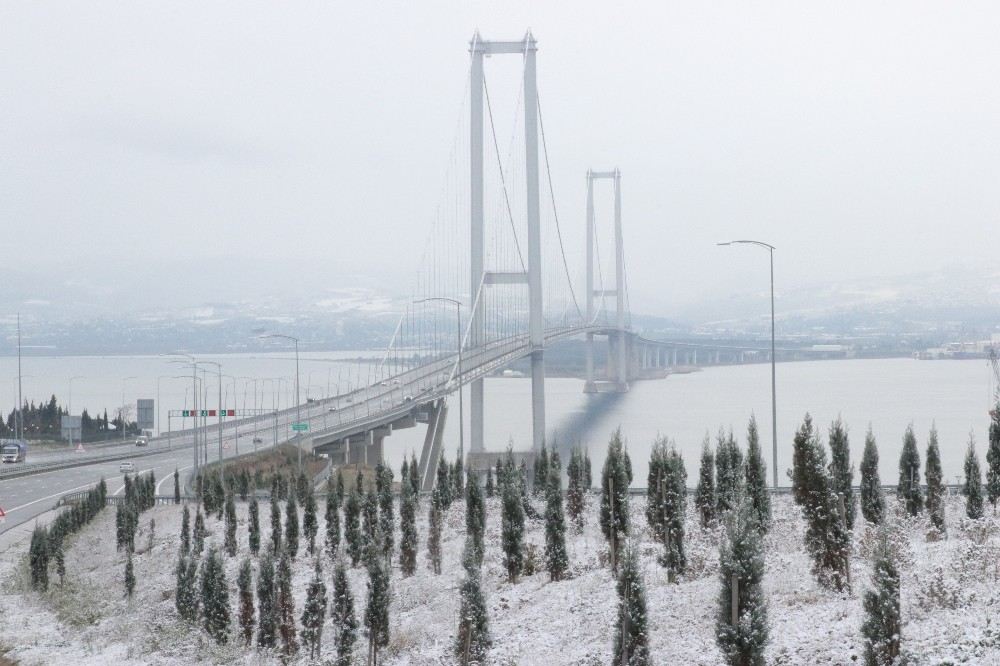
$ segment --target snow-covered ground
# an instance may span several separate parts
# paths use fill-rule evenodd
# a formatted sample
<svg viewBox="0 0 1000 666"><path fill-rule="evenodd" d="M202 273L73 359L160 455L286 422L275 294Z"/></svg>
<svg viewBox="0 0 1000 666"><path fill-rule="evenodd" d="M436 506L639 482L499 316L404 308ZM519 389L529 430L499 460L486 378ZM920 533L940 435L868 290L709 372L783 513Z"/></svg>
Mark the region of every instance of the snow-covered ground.
<svg viewBox="0 0 1000 666"><path fill-rule="evenodd" d="M66 552L67 583L61 588L55 578L48 594L27 592L26 541L0 554L0 613L3 619L0 652L22 664L104 664L277 663L276 656L236 645L218 646L202 631L179 620L173 606L174 576L181 510L174 506L159 506L141 515L134 562L138 583L131 603L123 599L124 554L115 551L114 510L106 510L70 542ZM543 522L528 522L527 540L538 550L539 571L511 586L506 580L499 543L500 520L498 499L487 500L487 551L483 569L493 640L489 661L495 664L608 664L616 602L613 580L601 554L606 550L597 525L597 497L590 496L584 532L567 531L572 576L553 584L540 564L544 540ZM991 514L975 526L964 520L963 498L953 497L948 502L949 539L929 542L926 519L892 518L902 557L903 643L916 664L1000 664L1000 519ZM863 555L871 537L862 528L854 535L853 593L840 595L825 591L815 583L802 543L803 523L789 496L776 497L775 523L767 539L766 580L771 630L767 664L850 664L863 661L861 596L868 583L870 565ZM638 546L647 589L652 654L657 664L722 664L713 636L718 590L718 532L700 530L691 512L685 540L690 568L677 585L668 584L644 518L644 498L632 497L633 540ZM457 620L461 549L464 541L464 502L455 503L447 514L443 538L443 575L436 576L426 567L426 498L417 513L420 548L418 573L405 579L394 565L391 608L392 638L383 663L401 665L456 663L452 651ZM300 616L312 565L302 543L295 567L296 617ZM241 556L225 561L235 620L237 566L246 551L246 504L239 504ZM362 568L349 571L359 621L365 605L365 574ZM324 659L334 655L334 633L328 620L323 639ZM211 517L209 541L221 545L223 525ZM269 534L268 505L261 505L262 540ZM150 519L157 523L151 551L147 549ZM364 664L365 644L360 637L355 662ZM333 566L323 562L329 582ZM310 663L302 652L297 663Z"/></svg>

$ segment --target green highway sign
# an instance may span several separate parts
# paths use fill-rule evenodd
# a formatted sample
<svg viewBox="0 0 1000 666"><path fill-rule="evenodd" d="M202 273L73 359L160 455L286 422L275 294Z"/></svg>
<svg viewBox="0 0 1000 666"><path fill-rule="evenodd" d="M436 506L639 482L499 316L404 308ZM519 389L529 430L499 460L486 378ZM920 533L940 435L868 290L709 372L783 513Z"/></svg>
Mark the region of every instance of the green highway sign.
<svg viewBox="0 0 1000 666"><path fill-rule="evenodd" d="M291 426L291 430L300 432L309 430L309 423L293 423Z"/></svg>

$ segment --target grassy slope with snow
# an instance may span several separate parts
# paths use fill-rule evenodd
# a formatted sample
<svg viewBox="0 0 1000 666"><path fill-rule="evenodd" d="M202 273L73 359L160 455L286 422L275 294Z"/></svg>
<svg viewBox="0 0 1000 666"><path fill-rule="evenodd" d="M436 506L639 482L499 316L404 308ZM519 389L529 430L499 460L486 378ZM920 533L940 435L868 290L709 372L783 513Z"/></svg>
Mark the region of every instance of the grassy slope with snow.
<svg viewBox="0 0 1000 666"><path fill-rule="evenodd" d="M4 627L0 645L22 664L74 663L99 664L276 663L276 657L231 645L218 646L201 631L178 621L172 601L180 507L160 506L141 515L134 565L138 582L132 602L123 599L124 554L114 550L114 511L108 509L78 535L71 537L66 553L67 583L62 589L54 578L48 595L26 592L26 543L1 555L0 609ZM962 498L953 498L948 502L949 540L928 543L925 520L893 519L901 549L904 644L918 664L1000 664L1000 520L991 514L977 529L964 525ZM616 603L612 578L602 562L604 546L596 523L597 497L590 496L584 533L567 532L572 578L552 584L543 569L511 586L506 580L499 547L500 523L498 499L487 500L487 553L483 570L494 642L489 661L498 664L607 664ZM861 556L868 538L861 529L855 536L852 595L826 593L814 582L802 544L803 523L789 497L776 498L776 522L767 539L766 580L772 627L768 664L850 664L862 659L861 595L868 582L869 563ZM645 523L642 498L632 498L631 514L647 588L652 653L657 664L721 664L713 639L717 596L717 532L700 530L691 516L686 543L690 568L678 585L668 585ZM401 665L455 663L451 653L458 609L459 560L464 537L464 502L454 504L445 520L443 576L434 576L426 566L426 499L418 511L420 550L418 574L404 579L394 567L391 608L392 638L385 663ZM303 540L295 567L296 616L300 616L312 565ZM365 604L365 573L359 568L349 571L359 621ZM529 521L527 538L541 557L544 541L543 523ZM240 557L226 560L235 623L235 583ZM246 504L237 506L241 554L246 552ZM222 543L222 524L211 517L209 542ZM333 655L333 633L328 620L323 639L324 656ZM268 504L261 504L263 541L270 532ZM157 521L152 550L146 552L150 519ZM360 638L356 661L363 664L364 638ZM324 561L328 582L333 567ZM298 663L309 663L302 653Z"/></svg>

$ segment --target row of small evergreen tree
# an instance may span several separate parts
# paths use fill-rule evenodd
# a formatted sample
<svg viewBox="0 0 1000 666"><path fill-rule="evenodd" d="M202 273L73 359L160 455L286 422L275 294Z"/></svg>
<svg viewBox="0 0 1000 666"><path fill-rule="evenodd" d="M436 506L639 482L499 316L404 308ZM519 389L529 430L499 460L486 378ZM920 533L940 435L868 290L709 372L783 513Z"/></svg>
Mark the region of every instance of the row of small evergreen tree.
<svg viewBox="0 0 1000 666"><path fill-rule="evenodd" d="M98 484L84 495L81 499L70 504L68 509L60 513L46 527L36 524L29 545L29 570L32 589L43 592L48 590L50 564L54 563L57 574L62 585L65 575L65 563L63 542L66 537L78 531L92 520L106 505L107 489L103 476Z"/></svg>

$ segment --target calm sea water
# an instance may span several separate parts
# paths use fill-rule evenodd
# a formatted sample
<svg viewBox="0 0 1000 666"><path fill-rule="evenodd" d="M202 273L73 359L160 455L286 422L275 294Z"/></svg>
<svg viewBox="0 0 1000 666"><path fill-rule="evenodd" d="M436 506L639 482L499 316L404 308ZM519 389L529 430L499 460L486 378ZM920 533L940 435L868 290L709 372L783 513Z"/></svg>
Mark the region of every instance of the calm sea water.
<svg viewBox="0 0 1000 666"><path fill-rule="evenodd" d="M970 431L975 433L981 457L985 450L991 387L990 371L985 361L922 361L906 359L798 362L777 365L779 470L784 484L784 472L791 464L791 439L807 410L823 432L839 414L849 428L854 462L859 463L866 429L870 423L880 447L882 482L894 482L903 432L912 422L923 455L929 430L936 423L945 474L950 482L960 473ZM719 428L732 428L744 446L747 421L755 413L769 466L771 441L770 370L768 365L709 367L700 372L635 383L625 395L583 395L581 380L551 377L546 381L547 424L550 436L564 446L574 442L587 447L598 469L611 431L620 426L628 442L638 486L644 484L650 447L659 434L674 440L686 459L690 484L695 482L701 442L707 432L714 438ZM125 399L156 398L159 390L162 429L166 430L166 410L190 406L190 379L173 379L174 375L190 375L190 371L161 357L28 357L23 358L24 398L37 401L54 393L62 400L69 399L69 379L73 376L73 410L112 411ZM257 406L290 406L293 397L294 359L289 353L211 356L223 364L224 401L228 407L253 408L255 386L248 378L257 378ZM486 443L490 450L528 447L530 440L530 381L519 378L486 379ZM367 381L371 365L347 361L372 352L304 353L301 357L301 394L319 398ZM395 467L404 453L421 449L425 427L396 431L386 442L387 457ZM0 357L0 402L5 413L15 404L16 359ZM451 457L458 448L458 400L452 397L445 436ZM207 382L211 407L217 402L217 385L211 375ZM264 376L283 380L260 381Z"/></svg>

